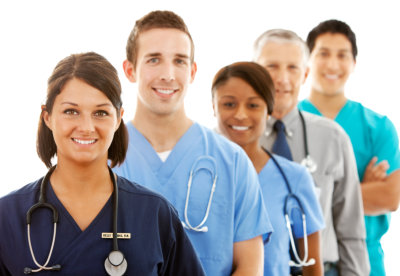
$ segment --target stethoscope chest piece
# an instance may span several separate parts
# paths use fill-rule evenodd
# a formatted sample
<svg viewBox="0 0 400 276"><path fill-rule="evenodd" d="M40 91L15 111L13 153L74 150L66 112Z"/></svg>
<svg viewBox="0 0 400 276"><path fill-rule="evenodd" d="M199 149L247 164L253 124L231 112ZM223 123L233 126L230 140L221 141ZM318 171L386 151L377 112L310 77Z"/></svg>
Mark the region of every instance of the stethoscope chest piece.
<svg viewBox="0 0 400 276"><path fill-rule="evenodd" d="M108 274L108 275L117 276L122 275L126 272L127 268L127 262L122 252L118 250L114 250L109 254L105 261L105 268Z"/></svg>

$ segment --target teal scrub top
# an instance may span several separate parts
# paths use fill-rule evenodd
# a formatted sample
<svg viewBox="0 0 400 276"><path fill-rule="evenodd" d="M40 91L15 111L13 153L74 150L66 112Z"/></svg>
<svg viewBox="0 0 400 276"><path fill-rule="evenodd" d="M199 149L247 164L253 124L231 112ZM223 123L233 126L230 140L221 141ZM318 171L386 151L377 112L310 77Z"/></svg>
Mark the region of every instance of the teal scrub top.
<svg viewBox="0 0 400 276"><path fill-rule="evenodd" d="M362 181L365 170L370 160L375 156L378 158L378 162L386 159L389 164L388 174L400 168L400 157L398 136L395 127L388 117L379 114L365 107L360 103L349 100L345 104L336 116L335 121L342 126L350 138L354 149L359 177ZM377 216L365 216L365 220L367 236L367 245L371 268L371 275L385 275L383 256L384 257L380 242L381 237L386 233L389 227L390 219L390 213ZM321 112L307 99L298 103L298 109L310 112L314 114L322 116Z"/></svg>

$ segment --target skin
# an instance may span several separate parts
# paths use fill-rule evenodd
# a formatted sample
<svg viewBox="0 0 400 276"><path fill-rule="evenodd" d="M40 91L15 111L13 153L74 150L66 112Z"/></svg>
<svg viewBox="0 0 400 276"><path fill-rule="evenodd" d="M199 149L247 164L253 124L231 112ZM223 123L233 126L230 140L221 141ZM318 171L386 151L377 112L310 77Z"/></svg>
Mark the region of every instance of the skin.
<svg viewBox="0 0 400 276"><path fill-rule="evenodd" d="M175 29L152 29L141 33L139 40L139 49L136 68L134 68L132 63L128 60L124 61L124 72L130 82L137 83L138 87L138 100L135 115L132 121L134 125L149 141L157 152L171 150L179 139L187 130L192 125L192 121L186 116L184 105L184 100L189 84L193 82L197 69L196 63L190 63L190 54L191 46L189 37L183 32ZM173 93L167 94L160 92L171 92Z"/></svg>
<svg viewBox="0 0 400 276"><path fill-rule="evenodd" d="M66 83L60 94L56 97L53 108L50 113L42 107L43 111L42 115L47 126L52 130L57 149L57 166L50 179L53 188L57 196L82 231L87 228L103 207L112 193L113 188L107 165L108 148L111 144L115 132L118 128L121 121L123 110L118 115L115 108L107 97L99 90L78 79L72 79Z"/></svg>
<svg viewBox="0 0 400 276"><path fill-rule="evenodd" d="M344 90L347 81L354 69L356 62L352 54L352 46L349 40L342 34L325 33L318 36L315 42L315 46L310 57L311 91L309 99L318 109L323 115L334 120L338 113L347 101ZM396 170L387 176L387 171L389 167L386 160L376 164L377 158L373 157L367 166L361 185L364 209L365 215L378 215L397 210L400 200L400 170Z"/></svg>
<svg viewBox="0 0 400 276"><path fill-rule="evenodd" d="M304 60L303 53L299 45L293 43L279 42L267 42L262 48L261 53L256 62L264 67L270 74L274 83L275 91L274 100L275 98L274 109L272 116L277 119L281 119L297 106L299 92L302 84L304 83L308 74L308 70L304 64Z"/></svg>
<svg viewBox="0 0 400 276"><path fill-rule="evenodd" d="M268 115L267 104L249 84L240 78L232 77L225 83L221 85L214 91L213 100L213 105L214 113L217 118L218 129L225 137L238 144L245 150L256 169L259 174L268 161L269 157L264 151L260 145L259 140L265 130L266 122ZM317 232L308 236L309 258L314 258L317 264L307 267L304 271L304 275L322 275L322 264L320 248L320 234ZM301 251L299 255L304 256L304 252ZM303 239L298 240L303 244Z"/></svg>
<svg viewBox="0 0 400 276"><path fill-rule="evenodd" d="M190 61L191 46L189 36L180 30L168 28L154 28L141 33L138 41L139 47L136 69L127 59L123 65L125 74L129 81L138 84L138 100L135 115L132 121L134 125L146 138L157 152L171 150L193 123L186 115L184 105L184 99L189 85L193 82L197 69L196 63ZM238 275L257 275L262 268L263 251L258 249L263 246L260 236L247 241L233 244L233 274Z"/></svg>

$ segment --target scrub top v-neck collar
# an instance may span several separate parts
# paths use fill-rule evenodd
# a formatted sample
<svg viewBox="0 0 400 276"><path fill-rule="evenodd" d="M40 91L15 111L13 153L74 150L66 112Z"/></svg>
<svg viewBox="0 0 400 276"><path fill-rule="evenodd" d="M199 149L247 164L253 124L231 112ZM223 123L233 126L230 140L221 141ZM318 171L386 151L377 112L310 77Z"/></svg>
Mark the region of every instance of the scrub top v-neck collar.
<svg viewBox="0 0 400 276"><path fill-rule="evenodd" d="M192 125L178 141L171 151L171 152L165 162L162 161L150 143L135 127L132 123L130 123L131 131L133 137L130 137L131 141L131 146L135 147L137 151L141 153L145 157L149 167L152 171L158 177L160 183L165 183L164 179L170 179L170 178L178 166L181 161L184 160L186 155L191 153L193 146L199 143L202 143L202 134L198 123L193 123Z"/></svg>

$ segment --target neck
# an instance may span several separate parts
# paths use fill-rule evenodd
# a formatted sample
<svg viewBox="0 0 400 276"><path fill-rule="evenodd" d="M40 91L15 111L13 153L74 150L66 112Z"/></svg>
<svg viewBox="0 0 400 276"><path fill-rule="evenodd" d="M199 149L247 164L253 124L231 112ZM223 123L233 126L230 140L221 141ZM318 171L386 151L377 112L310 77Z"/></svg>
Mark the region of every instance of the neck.
<svg viewBox="0 0 400 276"><path fill-rule="evenodd" d="M335 119L337 115L342 108L345 104L347 100L347 99L344 94L345 93L338 93L333 95L329 95L313 90L312 89L309 99L314 106L322 113L322 115L331 119Z"/></svg>
<svg viewBox="0 0 400 276"><path fill-rule="evenodd" d="M65 194L76 195L77 197L90 196L98 192L103 193L112 193L113 188L107 164L107 162L102 160L93 162L87 165L78 164L59 159L57 166L51 177L52 186L57 195L61 195Z"/></svg>
<svg viewBox="0 0 400 276"><path fill-rule="evenodd" d="M261 147L258 142L257 144L247 145L241 147L245 150L245 151L252 162L258 174L262 170L267 162L268 162L269 158L268 154Z"/></svg>
<svg viewBox="0 0 400 276"><path fill-rule="evenodd" d="M280 109L274 109L271 115L273 117L278 120L282 120L285 116L293 110L296 106L294 106L290 108Z"/></svg>
<svg viewBox="0 0 400 276"><path fill-rule="evenodd" d="M139 132L143 134L153 147L156 152L161 152L169 150L172 150L178 141L190 127L194 123L186 115L184 109L179 110L171 114L163 115L142 111L138 106L132 123Z"/></svg>

